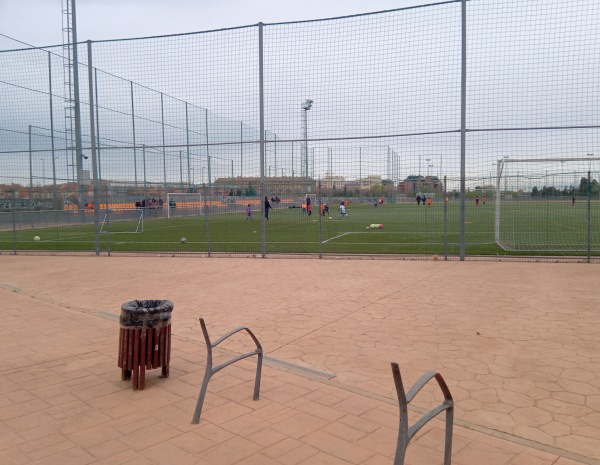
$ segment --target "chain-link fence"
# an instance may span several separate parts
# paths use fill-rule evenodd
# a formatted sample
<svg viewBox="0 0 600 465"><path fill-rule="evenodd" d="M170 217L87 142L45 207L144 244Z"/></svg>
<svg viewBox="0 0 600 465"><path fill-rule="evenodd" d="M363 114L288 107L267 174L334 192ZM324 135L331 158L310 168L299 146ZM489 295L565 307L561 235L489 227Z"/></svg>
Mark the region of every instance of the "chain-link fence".
<svg viewBox="0 0 600 465"><path fill-rule="evenodd" d="M295 23L267 24L171 36L83 43L0 52L0 250L8 252L179 253L306 256L351 256L452 258L577 257L590 260L600 256L600 35L600 5L593 1L459 0L369 14Z"/></svg>

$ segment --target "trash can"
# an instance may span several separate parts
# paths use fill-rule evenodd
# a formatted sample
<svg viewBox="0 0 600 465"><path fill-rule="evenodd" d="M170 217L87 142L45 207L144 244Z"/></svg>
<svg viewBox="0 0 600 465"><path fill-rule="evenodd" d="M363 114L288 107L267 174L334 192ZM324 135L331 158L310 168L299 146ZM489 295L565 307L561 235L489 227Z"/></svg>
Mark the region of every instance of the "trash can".
<svg viewBox="0 0 600 465"><path fill-rule="evenodd" d="M173 309L173 303L168 300L132 300L124 303L121 308L118 365L122 369L121 376L122 380L132 379L133 390L144 389L145 385L145 371L161 367L162 371L161 377L168 377L171 345L171 313Z"/></svg>

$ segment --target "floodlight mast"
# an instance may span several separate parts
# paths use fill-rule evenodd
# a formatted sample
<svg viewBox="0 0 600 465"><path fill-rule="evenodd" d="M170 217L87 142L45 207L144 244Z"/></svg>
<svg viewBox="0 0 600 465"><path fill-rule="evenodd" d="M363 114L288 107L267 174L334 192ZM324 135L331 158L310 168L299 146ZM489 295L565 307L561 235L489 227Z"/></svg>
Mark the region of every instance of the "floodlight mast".
<svg viewBox="0 0 600 465"><path fill-rule="evenodd" d="M307 121L307 113L311 108L313 103L313 99L306 99L302 104L302 108L304 111L304 147L305 175L308 184L308 146L307 142L308 138Z"/></svg>

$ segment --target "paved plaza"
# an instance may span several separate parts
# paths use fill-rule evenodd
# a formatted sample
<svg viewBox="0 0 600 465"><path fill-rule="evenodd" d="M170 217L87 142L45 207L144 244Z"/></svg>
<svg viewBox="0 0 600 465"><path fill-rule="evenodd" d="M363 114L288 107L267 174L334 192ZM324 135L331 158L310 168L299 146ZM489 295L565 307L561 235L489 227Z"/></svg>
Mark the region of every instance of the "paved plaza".
<svg viewBox="0 0 600 465"><path fill-rule="evenodd" d="M600 269L598 264L513 262L298 259L48 256L16 256L0 254L0 297L2 304L0 351L0 464L14 464L333 465L352 464L381 465L393 464L399 415L390 362L398 362L407 389L427 370L439 371L448 384L456 405L452 463L456 465L600 465ZM160 369L147 371L145 390L133 391L129 381L122 381L117 365L120 304L135 299L168 299L173 301L170 378L160 378ZM206 350L197 317L203 317L213 340L237 326L248 326L261 341L266 356L259 402L253 400L255 357L226 368L211 379L200 424L190 424L206 364ZM444 424L442 415L422 429L408 446L407 465L443 464ZM409 419L413 422L442 399L438 390L427 387L410 406ZM218 362L254 348L252 341L240 333L215 352Z"/></svg>

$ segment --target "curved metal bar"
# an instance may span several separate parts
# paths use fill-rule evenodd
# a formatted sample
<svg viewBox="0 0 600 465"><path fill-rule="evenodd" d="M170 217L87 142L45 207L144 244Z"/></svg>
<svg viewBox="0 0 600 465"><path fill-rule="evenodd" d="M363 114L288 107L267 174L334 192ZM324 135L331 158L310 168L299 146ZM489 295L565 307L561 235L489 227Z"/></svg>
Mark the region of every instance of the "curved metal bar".
<svg viewBox="0 0 600 465"><path fill-rule="evenodd" d="M207 352L207 363L203 380L196 407L191 424L198 424L200 420L203 404L206 395L209 379L216 373L222 369L238 361L257 354L257 367L254 391L253 400L259 400L260 385L262 369L263 351L261 344L251 330L246 327L238 327L222 336L213 343L210 340L204 319L200 316L199 320L206 344ZM214 368L213 367L212 349L231 336L244 329L250 336L256 345L256 350L238 356Z"/></svg>
<svg viewBox="0 0 600 465"><path fill-rule="evenodd" d="M450 391L444 379L438 372L430 371L426 373L405 393L398 363L392 362L391 366L395 384L399 404L400 416L399 430L394 465L404 465L406 450L410 441L419 430L428 422L442 412L446 412L445 450L444 457L444 465L451 465L451 459L454 403ZM434 378L435 378L444 396L444 400L441 404L425 414L411 427L408 426L408 405L427 383Z"/></svg>

